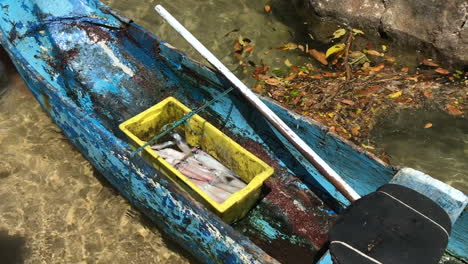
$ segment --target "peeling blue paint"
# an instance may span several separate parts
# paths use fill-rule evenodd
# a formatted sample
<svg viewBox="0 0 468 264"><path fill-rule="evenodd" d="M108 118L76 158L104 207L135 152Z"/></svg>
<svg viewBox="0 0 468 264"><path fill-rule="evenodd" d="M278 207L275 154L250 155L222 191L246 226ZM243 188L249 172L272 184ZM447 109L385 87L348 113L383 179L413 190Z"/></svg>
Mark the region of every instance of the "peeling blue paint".
<svg viewBox="0 0 468 264"><path fill-rule="evenodd" d="M195 107L203 100L212 98L228 85L217 73L192 61L182 54L165 45L148 32L136 25L124 25L118 19L103 11L108 8L96 0L4 0L0 12L0 32L1 42L12 58L18 70L39 102L70 140L103 175L131 202L147 215L164 231L204 263L277 263L249 240L194 201L138 156L131 156L131 147L117 128L118 124L151 106L166 96L174 95L190 107ZM347 200L279 134L257 113L247 106L241 97L234 93L216 104L205 114L223 120L228 113L228 105L234 104L234 109L225 130L233 135L260 144L268 156L296 176L303 180L304 184L296 184L299 189L311 189L339 211L348 204ZM364 195L387 183L395 173L394 169L381 163L352 145L329 133L314 121L298 117L274 103L265 99L266 103L335 169L359 194ZM449 251L466 259L467 251L468 216L466 212L455 224L449 246ZM259 232L271 239L287 239L295 243L296 237L283 234L271 223L259 217L254 219L261 228ZM123 65L135 72L134 76L127 75L110 56L104 52L100 42L105 43ZM331 215L335 212L322 209Z"/></svg>

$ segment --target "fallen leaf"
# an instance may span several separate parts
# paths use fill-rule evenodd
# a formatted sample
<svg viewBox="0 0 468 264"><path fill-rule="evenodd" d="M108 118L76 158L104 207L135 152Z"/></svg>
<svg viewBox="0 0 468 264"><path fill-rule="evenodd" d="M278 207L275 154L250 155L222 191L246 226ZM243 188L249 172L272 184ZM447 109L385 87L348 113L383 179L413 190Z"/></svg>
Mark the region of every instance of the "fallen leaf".
<svg viewBox="0 0 468 264"><path fill-rule="evenodd" d="M384 53L385 52L389 49L388 48L386 45L382 45L382 49Z"/></svg>
<svg viewBox="0 0 468 264"><path fill-rule="evenodd" d="M395 62L395 58L394 57L386 56L385 55L385 60L388 62Z"/></svg>
<svg viewBox="0 0 468 264"><path fill-rule="evenodd" d="M301 72L301 69L297 66L291 66L291 70L298 73L299 72Z"/></svg>
<svg viewBox="0 0 468 264"><path fill-rule="evenodd" d="M290 81L296 78L297 76L297 74L293 73L291 74L285 78L283 79L286 81Z"/></svg>
<svg viewBox="0 0 468 264"><path fill-rule="evenodd" d="M375 148L374 147L369 145L361 144L362 147L366 149L374 150Z"/></svg>
<svg viewBox="0 0 468 264"><path fill-rule="evenodd" d="M380 64L380 65L370 68L370 71L377 72L383 69L385 66L384 64Z"/></svg>
<svg viewBox="0 0 468 264"><path fill-rule="evenodd" d="M356 29L353 28L352 30L355 35L361 34L364 35L365 34L362 30Z"/></svg>
<svg viewBox="0 0 468 264"><path fill-rule="evenodd" d="M329 132L335 133L336 131L336 127L335 126L331 126L330 128L329 126Z"/></svg>
<svg viewBox="0 0 468 264"><path fill-rule="evenodd" d="M392 98L397 98L401 96L402 95L402 91L399 91L392 93L388 95L388 97L394 99Z"/></svg>
<svg viewBox="0 0 468 264"><path fill-rule="evenodd" d="M462 115L463 113L458 107L451 105L447 105L447 107L446 107L449 113L455 115Z"/></svg>
<svg viewBox="0 0 468 264"><path fill-rule="evenodd" d="M331 55L340 51L344 50L346 46L345 44L341 43L342 44L337 44L329 48L326 52L326 53L325 57L327 58Z"/></svg>
<svg viewBox="0 0 468 264"><path fill-rule="evenodd" d="M339 73L335 72L323 72L322 76L325 77L333 78L339 76Z"/></svg>
<svg viewBox="0 0 468 264"><path fill-rule="evenodd" d="M290 59L286 59L284 62L284 64L288 67L289 67L293 66L291 62L288 60Z"/></svg>
<svg viewBox="0 0 468 264"><path fill-rule="evenodd" d="M333 34L332 40L333 39L337 39L345 35L346 34L346 30L344 29L340 29L336 30Z"/></svg>
<svg viewBox="0 0 468 264"><path fill-rule="evenodd" d="M271 10L271 6L269 5L265 5L264 9L265 11L265 12L269 13Z"/></svg>
<svg viewBox="0 0 468 264"><path fill-rule="evenodd" d="M379 85L374 85L376 86L371 86L364 89L358 91L357 94L360 95L367 96L373 94L377 92L381 89L381 86Z"/></svg>
<svg viewBox="0 0 468 264"><path fill-rule="evenodd" d="M431 98L432 96L432 92L429 90L425 90L423 93L426 98Z"/></svg>
<svg viewBox="0 0 468 264"><path fill-rule="evenodd" d="M447 69L441 68L440 67L434 70L434 71L440 74L446 75L450 73Z"/></svg>
<svg viewBox="0 0 468 264"><path fill-rule="evenodd" d="M339 102L349 105L353 105L356 104L352 101L348 99L344 99Z"/></svg>
<svg viewBox="0 0 468 264"><path fill-rule="evenodd" d="M294 43L290 42L286 44L277 48L277 49L284 50L294 50L298 48L298 45Z"/></svg>
<svg viewBox="0 0 468 264"><path fill-rule="evenodd" d="M354 136L358 136L360 134L359 129L360 128L355 127L354 126L351 130L352 135Z"/></svg>
<svg viewBox="0 0 468 264"><path fill-rule="evenodd" d="M370 55L377 56L383 56L385 55L375 50L365 50L364 52Z"/></svg>
<svg viewBox="0 0 468 264"><path fill-rule="evenodd" d="M252 51L255 47L253 44L252 46L248 46L245 50L247 52L252 52Z"/></svg>
<svg viewBox="0 0 468 264"><path fill-rule="evenodd" d="M298 49L302 51L303 53L305 49L303 45L298 45L298 47L297 45Z"/></svg>
<svg viewBox="0 0 468 264"><path fill-rule="evenodd" d="M235 40L234 45L234 51L238 52L239 51L243 51L243 46L240 44L239 40Z"/></svg>
<svg viewBox="0 0 468 264"><path fill-rule="evenodd" d="M408 72L409 71L409 67L404 67L400 70L404 72Z"/></svg>
<svg viewBox="0 0 468 264"><path fill-rule="evenodd" d="M242 36L240 35L238 38L238 42L241 46L245 46L245 43Z"/></svg>
<svg viewBox="0 0 468 264"><path fill-rule="evenodd" d="M429 128L430 128L434 125L432 123L429 123L425 124L424 128L426 129Z"/></svg>
<svg viewBox="0 0 468 264"><path fill-rule="evenodd" d="M431 60L432 59L426 59L422 60L421 64L432 67L439 67L439 65Z"/></svg>
<svg viewBox="0 0 468 264"><path fill-rule="evenodd" d="M259 84L255 86L254 91L261 94L265 92L265 90L262 85Z"/></svg>
<svg viewBox="0 0 468 264"><path fill-rule="evenodd" d="M324 65L328 65L328 60L327 62L325 54L314 49L310 49L312 50L309 50L309 54L322 64Z"/></svg>

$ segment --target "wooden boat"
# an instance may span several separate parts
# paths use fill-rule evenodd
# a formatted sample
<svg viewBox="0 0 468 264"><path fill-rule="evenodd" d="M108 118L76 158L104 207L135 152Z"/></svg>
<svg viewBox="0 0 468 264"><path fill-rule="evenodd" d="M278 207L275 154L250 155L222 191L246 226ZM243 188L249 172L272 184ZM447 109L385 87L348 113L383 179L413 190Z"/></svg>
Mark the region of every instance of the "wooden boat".
<svg viewBox="0 0 468 264"><path fill-rule="evenodd" d="M118 15L97 0L3 0L0 4L0 22L1 42L28 86L43 108L69 139L98 170L135 206L152 219L157 226L204 263L330 263L327 234L339 213L351 203L311 165L257 112L235 91L213 105L202 115L247 149L275 168L275 175L265 182L262 197L245 218L231 225L225 223L160 173L138 155L132 155L132 149L127 138L118 128L119 124L161 101L168 96L173 96L191 108L196 108L205 100L211 99L230 86L219 73L192 60L126 18ZM313 120L295 114L266 98L262 98L267 105L291 127L311 146L361 195L366 195L392 180L396 173L422 175L412 170L397 170L350 143L338 137ZM453 225L447 252L461 261L468 261L468 215L465 211ZM463 205L453 214L455 219L464 209ZM459 203L466 202L464 194ZM439 198L445 201L442 193Z"/></svg>

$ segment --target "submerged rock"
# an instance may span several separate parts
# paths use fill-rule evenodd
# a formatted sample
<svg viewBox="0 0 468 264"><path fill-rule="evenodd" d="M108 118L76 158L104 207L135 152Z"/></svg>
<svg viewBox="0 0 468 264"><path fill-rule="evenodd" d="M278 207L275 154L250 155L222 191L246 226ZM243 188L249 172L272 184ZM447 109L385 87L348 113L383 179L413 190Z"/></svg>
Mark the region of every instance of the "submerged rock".
<svg viewBox="0 0 468 264"><path fill-rule="evenodd" d="M310 15L317 15L324 18L331 18L369 32L379 33L382 37L391 39L397 43L405 46L409 45L415 48L431 52L433 57L447 62L451 64L464 66L468 64L468 2L464 0L294 0L295 6L304 14L304 7Z"/></svg>

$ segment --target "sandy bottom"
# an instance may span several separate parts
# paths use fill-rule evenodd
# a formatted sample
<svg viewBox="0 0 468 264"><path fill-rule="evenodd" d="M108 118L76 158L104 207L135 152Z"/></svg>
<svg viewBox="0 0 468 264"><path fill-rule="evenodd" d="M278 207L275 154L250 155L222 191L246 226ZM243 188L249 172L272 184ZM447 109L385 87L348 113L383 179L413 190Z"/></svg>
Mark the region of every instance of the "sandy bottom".
<svg viewBox="0 0 468 264"><path fill-rule="evenodd" d="M187 253L164 237L149 221L138 212L106 182L68 141L58 128L42 110L19 76L12 76L9 84L0 95L0 263L45 263L49 264L58 263L189 263Z"/></svg>

